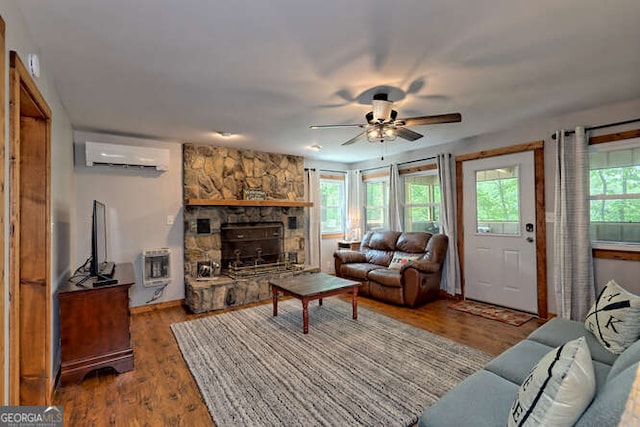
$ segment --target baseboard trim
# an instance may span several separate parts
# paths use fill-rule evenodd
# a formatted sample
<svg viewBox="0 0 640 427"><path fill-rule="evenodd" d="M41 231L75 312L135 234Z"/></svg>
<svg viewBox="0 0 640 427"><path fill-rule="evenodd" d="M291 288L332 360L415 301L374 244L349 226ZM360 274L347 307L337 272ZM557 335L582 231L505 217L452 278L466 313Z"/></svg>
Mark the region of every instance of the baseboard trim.
<svg viewBox="0 0 640 427"><path fill-rule="evenodd" d="M179 300L175 300L152 304L133 307L132 306L130 310L131 314L137 314L166 309L184 305L185 301L183 298Z"/></svg>
<svg viewBox="0 0 640 427"><path fill-rule="evenodd" d="M462 295L460 294L453 295L442 289L440 289L439 292L439 296L441 299L445 299L454 300L458 301L463 299Z"/></svg>

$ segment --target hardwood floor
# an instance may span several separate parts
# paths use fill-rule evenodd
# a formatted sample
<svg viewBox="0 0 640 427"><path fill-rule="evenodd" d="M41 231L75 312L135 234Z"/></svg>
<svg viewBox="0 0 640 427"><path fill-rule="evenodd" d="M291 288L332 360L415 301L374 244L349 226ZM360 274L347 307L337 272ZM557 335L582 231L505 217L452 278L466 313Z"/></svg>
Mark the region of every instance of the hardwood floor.
<svg viewBox="0 0 640 427"><path fill-rule="evenodd" d="M133 371L116 375L108 369L89 374L82 383L57 389L53 404L64 406L65 426L213 426L211 418L194 381L183 359L169 326L174 323L223 312L196 315L188 314L183 307L174 307L161 310L133 314L131 327L135 367ZM361 297L357 300L361 308L369 309L470 346L492 355L496 355L521 340L544 322L536 319L517 327L448 309L449 300L437 300L415 309L394 306Z"/></svg>

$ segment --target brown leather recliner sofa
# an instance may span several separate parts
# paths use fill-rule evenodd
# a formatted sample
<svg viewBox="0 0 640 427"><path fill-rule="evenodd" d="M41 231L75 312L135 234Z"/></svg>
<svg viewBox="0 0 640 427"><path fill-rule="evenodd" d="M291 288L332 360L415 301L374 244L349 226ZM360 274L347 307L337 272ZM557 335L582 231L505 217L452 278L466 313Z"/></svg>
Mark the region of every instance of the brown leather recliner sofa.
<svg viewBox="0 0 640 427"><path fill-rule="evenodd" d="M448 236L441 234L433 234L422 232L373 231L365 234L361 242L360 251L343 249L337 250L334 254L336 276L362 282L357 293L391 303L414 307L439 296L441 273L448 246Z"/></svg>

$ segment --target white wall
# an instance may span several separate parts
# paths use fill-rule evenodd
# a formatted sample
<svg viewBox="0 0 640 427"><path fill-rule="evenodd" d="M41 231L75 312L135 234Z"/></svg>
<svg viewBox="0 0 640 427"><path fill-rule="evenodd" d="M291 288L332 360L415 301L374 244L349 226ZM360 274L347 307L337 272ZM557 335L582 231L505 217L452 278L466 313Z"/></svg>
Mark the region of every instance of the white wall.
<svg viewBox="0 0 640 427"><path fill-rule="evenodd" d="M164 291L162 297L152 303L184 299L182 184L182 148L179 143L78 131L74 133L75 147L75 172L77 184L76 198L75 249L73 262L77 268L90 256L92 201L96 199L107 205L108 249L109 262L133 262L137 282L130 293L132 306L146 305L158 288L143 287L141 254L143 250L166 247L170 249L171 282ZM88 141L170 149L169 171L164 172L131 168L101 166L87 167L85 163L84 143ZM173 226L167 223L168 215L174 218Z"/></svg>
<svg viewBox="0 0 640 427"><path fill-rule="evenodd" d="M72 132L67 114L55 90L55 84L49 74L46 61L40 55L41 77L35 80L40 91L52 111L51 134L51 181L52 235L51 249L52 317L51 339L52 345L52 363L53 375L60 362L59 343L59 322L57 300L55 293L59 285L67 279L71 269L70 255L72 250L73 232L71 225L74 221L74 190ZM0 4L0 14L6 23L6 46L7 50L6 63L9 68L8 51L15 50L25 64L30 53L39 54L39 50L27 30L16 0L3 0ZM5 292L4 297L6 310L3 314L5 319L5 342L8 342L8 249L8 220L5 220L5 226L3 243L5 247ZM3 130L5 138L5 182L8 182L9 101L8 96L8 80L6 74L3 79L7 95L5 106L7 116ZM8 362L5 366L5 396L8 396ZM5 219L8 219L8 192L5 191ZM5 346L5 360L8 361L8 346Z"/></svg>
<svg viewBox="0 0 640 427"><path fill-rule="evenodd" d="M457 155L541 140L545 140L545 186L546 212L554 212L555 162L556 144L552 137L554 131L562 129L573 129L577 126L588 127L636 119L640 118L640 98L621 103L587 109L578 113L566 114L558 114L553 120L544 120L515 124L512 128L499 132L414 151L410 151L397 156L387 156L384 162L375 160L347 165L352 169L363 169L430 157L442 152L450 152ZM636 262L598 259L595 263L595 279L599 290L612 278L632 292L640 293L640 282L630 280L636 277L640 267L640 263ZM548 308L551 313L555 313L556 308L553 278L553 223L547 222L547 258ZM626 129L640 128L640 121L630 125L608 128L595 131L591 135L599 135L611 133Z"/></svg>

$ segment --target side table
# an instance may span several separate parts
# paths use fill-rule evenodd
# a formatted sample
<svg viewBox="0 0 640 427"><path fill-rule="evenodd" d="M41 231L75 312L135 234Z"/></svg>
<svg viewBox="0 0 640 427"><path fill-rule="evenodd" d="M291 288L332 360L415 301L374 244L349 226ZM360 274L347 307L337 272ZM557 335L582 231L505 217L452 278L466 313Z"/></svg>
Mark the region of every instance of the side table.
<svg viewBox="0 0 640 427"><path fill-rule="evenodd" d="M360 249L360 241L349 241L341 240L339 241L338 242L338 249L345 249L356 250L356 251Z"/></svg>
<svg viewBox="0 0 640 427"><path fill-rule="evenodd" d="M60 323L61 355L62 362L60 382L62 386L81 382L87 373L100 368L111 367L120 373L132 370L134 358L130 332L129 288L136 282L131 262L116 265L113 277L118 280L117 284L93 288L94 278L85 281L82 287L70 281L60 287L58 291Z"/></svg>

